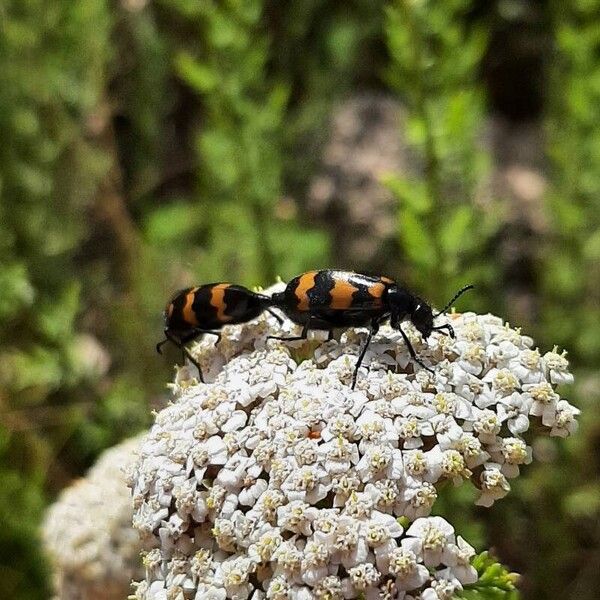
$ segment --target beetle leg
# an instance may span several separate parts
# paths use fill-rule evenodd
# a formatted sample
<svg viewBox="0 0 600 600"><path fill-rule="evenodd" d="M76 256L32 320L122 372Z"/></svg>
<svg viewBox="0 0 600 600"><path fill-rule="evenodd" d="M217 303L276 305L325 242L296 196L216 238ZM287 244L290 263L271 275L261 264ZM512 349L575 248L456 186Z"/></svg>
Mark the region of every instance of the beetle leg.
<svg viewBox="0 0 600 600"><path fill-rule="evenodd" d="M156 344L156 351L160 354L162 354L162 350L161 349L164 344L170 341L167 337L165 339Z"/></svg>
<svg viewBox="0 0 600 600"><path fill-rule="evenodd" d="M288 337L272 336L268 336L267 339L270 339L282 341L293 341L306 340L307 336L302 334L299 336Z"/></svg>
<svg viewBox="0 0 600 600"><path fill-rule="evenodd" d="M211 333L218 336L220 340L220 333L211 331L201 330L195 330L180 340L174 336L165 328L165 339L157 344L157 352L162 353L160 348L168 341L170 341L182 351L182 357L183 361L187 357L192 364L198 369L200 380L204 384L204 380L202 370L199 364L184 344L191 341L204 333Z"/></svg>
<svg viewBox="0 0 600 600"><path fill-rule="evenodd" d="M377 321L373 321L367 337L359 354L355 367L353 374L352 380L351 389L354 389L356 383L358 371L360 367L372 338L378 331L379 327L379 323Z"/></svg>
<svg viewBox="0 0 600 600"><path fill-rule="evenodd" d="M435 373L432 369L424 364L418 357L409 339L403 330L399 325L397 328L400 332L405 342L408 349L410 355L412 359L422 367L432 373Z"/></svg>
<svg viewBox="0 0 600 600"><path fill-rule="evenodd" d="M280 325L283 324L284 320L283 318L271 309L267 309L267 312L273 316L278 322Z"/></svg>
<svg viewBox="0 0 600 600"><path fill-rule="evenodd" d="M434 331L440 331L445 329L449 333L444 333L444 335L447 335L453 339L455 338L455 333L453 327L449 324L446 324L433 328Z"/></svg>
<svg viewBox="0 0 600 600"><path fill-rule="evenodd" d="M200 364L196 360L188 349L187 347L183 346L181 347L183 356L188 358L188 359L198 370L201 383L205 383L203 376L203 373Z"/></svg>
<svg viewBox="0 0 600 600"><path fill-rule="evenodd" d="M171 334L168 328L165 328L164 331L165 339L156 344L156 349L159 354L162 354L162 349L161 349L164 344L168 342L172 342L176 346L181 349L182 344L185 343Z"/></svg>

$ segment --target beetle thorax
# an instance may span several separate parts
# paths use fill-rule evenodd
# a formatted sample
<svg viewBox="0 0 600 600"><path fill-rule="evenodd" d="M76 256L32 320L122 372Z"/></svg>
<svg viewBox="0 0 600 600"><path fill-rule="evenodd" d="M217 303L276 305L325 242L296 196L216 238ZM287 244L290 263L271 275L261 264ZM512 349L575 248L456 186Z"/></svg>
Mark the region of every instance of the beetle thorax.
<svg viewBox="0 0 600 600"><path fill-rule="evenodd" d="M393 285L388 288L386 298L392 317L392 322L400 321L413 313L415 306L415 296L408 290L398 285Z"/></svg>

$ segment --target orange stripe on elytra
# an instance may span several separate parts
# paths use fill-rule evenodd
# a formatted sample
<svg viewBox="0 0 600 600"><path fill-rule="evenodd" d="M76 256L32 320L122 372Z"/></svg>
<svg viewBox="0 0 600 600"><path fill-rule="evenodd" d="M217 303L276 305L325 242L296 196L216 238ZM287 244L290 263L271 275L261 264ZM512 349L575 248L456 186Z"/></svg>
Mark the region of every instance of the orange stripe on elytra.
<svg viewBox="0 0 600 600"><path fill-rule="evenodd" d="M396 282L392 279L385 276L381 276L380 279L380 280L385 283L392 284Z"/></svg>
<svg viewBox="0 0 600 600"><path fill-rule="evenodd" d="M227 306L224 300L225 290L231 285L227 283L222 283L215 286L211 289L210 304L217 309L217 318L219 322L224 322L232 320L233 317L226 314L225 311Z"/></svg>
<svg viewBox="0 0 600 600"><path fill-rule="evenodd" d="M184 319L186 323L193 326L197 326L199 323L195 314L192 308L195 296L195 292L199 289L197 287L192 289L185 295L185 303L182 310L182 314Z"/></svg>
<svg viewBox="0 0 600 600"><path fill-rule="evenodd" d="M386 286L382 283L375 283L368 288L368 292L372 299L377 301L374 304L380 305L382 296Z"/></svg>
<svg viewBox="0 0 600 600"><path fill-rule="evenodd" d="M305 311L309 310L309 299L307 292L315 286L315 277L318 271L310 271L300 276L294 293L298 301L297 310L301 311Z"/></svg>
<svg viewBox="0 0 600 600"><path fill-rule="evenodd" d="M344 280L340 279L336 280L333 288L330 292L331 298L331 303L330 308L335 309L347 309L351 307L353 299L353 294L359 289L348 282Z"/></svg>

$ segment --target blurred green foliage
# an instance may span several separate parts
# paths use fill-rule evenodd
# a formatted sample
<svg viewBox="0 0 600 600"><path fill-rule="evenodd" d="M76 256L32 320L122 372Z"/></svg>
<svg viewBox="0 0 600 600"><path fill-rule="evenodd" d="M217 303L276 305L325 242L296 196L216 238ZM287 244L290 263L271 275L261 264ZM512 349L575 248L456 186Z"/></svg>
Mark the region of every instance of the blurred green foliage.
<svg viewBox="0 0 600 600"><path fill-rule="evenodd" d="M553 340L566 346L581 360L596 366L600 357L599 323L600 319L600 128L600 62L598 58L600 50L600 2L592 0L577 0L568 6L558 2L553 5L551 15L556 38L556 45L550 81L553 91L548 113L548 152L553 168L553 185L548 197L547 209L552 225L552 238L548 240L550 252L543 273L544 321L554 322ZM578 308L563 317L563 307L576 303Z"/></svg>
<svg viewBox="0 0 600 600"><path fill-rule="evenodd" d="M219 4L208 3L198 6L196 2L180 2L178 8L185 15L193 14L201 45L197 52L199 59L183 48L175 56L175 69L184 82L201 97L203 105L203 126L195 141L199 167L199 195L206 199L203 208L206 251L201 258L205 277L260 282L274 281L279 272L294 272L308 264L315 264L326 252L326 240L322 234L302 229L297 223L276 217L276 205L282 196L282 147L283 125L289 97L289 86L279 74L270 75L267 71L270 41L263 24L263 1L249 0L244 2ZM299 250L293 254L287 251L291 246ZM171 227L173 237L180 233Z"/></svg>
<svg viewBox="0 0 600 600"><path fill-rule="evenodd" d="M497 273L484 250L500 224L496 208L473 203L477 186L485 174L488 158L477 144L485 114L483 88L476 78L486 46L486 33L480 26L467 26L465 16L471 5L470 0L433 0L426 2L399 0L387 6L386 37L392 60L386 70L387 79L409 110L407 138L418 151L422 164L422 178L409 179L391 175L386 182L398 200L399 238L409 264L407 278L414 287L442 305L465 282L475 281L482 293Z"/></svg>
<svg viewBox="0 0 600 600"><path fill-rule="evenodd" d="M75 274L75 256L85 234L84 213L107 166L107 159L86 140L84 120L104 86L103 69L109 50L109 16L106 4L98 1L46 3L36 0L3 3L0 43L0 186L3 201L0 205L0 341L0 408L2 415L0 430L0 515L0 569L5 597L25 598L44 597L44 587L36 528L42 514L49 463L76 425L81 399L75 390L95 374L83 358L76 320L80 309L82 285ZM55 424L47 433L45 420Z"/></svg>
<svg viewBox="0 0 600 600"><path fill-rule="evenodd" d="M223 278L249 285L266 285L309 268L329 266L329 239L337 223L315 223L304 199L320 164L332 110L350 94L369 89L394 95L408 111L406 136L418 163L413 175L389 173L382 180L396 198L397 256L390 257L393 273L439 304L466 281L478 284L466 306L506 314L505 282L498 242L506 224L502 198L481 196L480 187L494 167L494 152L482 142L492 109L486 99L495 65L513 51L518 69L521 48L503 47L498 38L535 20L540 36L527 42L527 51L539 54L541 70L530 75L543 81L543 113L532 111L527 118L545 129L547 191L538 210L549 222L540 239L531 239L535 257L529 290L537 308L530 316L533 336L547 349L556 342L569 350L580 381L572 393L584 410L580 435L559 446L550 441L536 449L538 460L508 498L489 511L474 510L469 490L448 490L438 506L464 536L482 549L494 544L501 561L524 574L521 586L526 598L597 598L600 557L599 421L594 411L599 397L600 317L600 41L599 0L542 1L500 0L290 1L104 0L6 0L0 7L0 497L0 570L3 596L19 599L48 598L47 580L36 532L45 505L107 446L149 424L150 407L161 405L170 362L154 355L163 304L175 288ZM485 555L478 558L482 580L464 598L513 597L508 574ZM527 106L517 88L512 99ZM510 90L511 80L491 83Z"/></svg>

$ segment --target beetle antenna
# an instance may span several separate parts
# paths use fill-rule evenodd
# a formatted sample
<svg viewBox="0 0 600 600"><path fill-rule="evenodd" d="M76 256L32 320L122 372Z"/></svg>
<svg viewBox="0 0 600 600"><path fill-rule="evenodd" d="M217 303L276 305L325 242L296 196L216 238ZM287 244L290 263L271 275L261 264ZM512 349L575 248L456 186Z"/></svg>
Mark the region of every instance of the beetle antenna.
<svg viewBox="0 0 600 600"><path fill-rule="evenodd" d="M170 340L167 338L165 338L165 339L161 341L156 345L156 349L159 354L162 354L162 346Z"/></svg>
<svg viewBox="0 0 600 600"><path fill-rule="evenodd" d="M434 315L434 319L435 318L445 313L459 297L467 291L474 288L476 286L469 284L460 289L454 296L446 305L443 309Z"/></svg>

